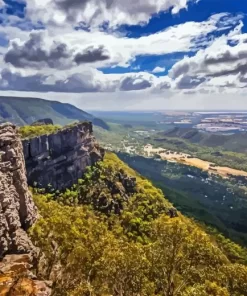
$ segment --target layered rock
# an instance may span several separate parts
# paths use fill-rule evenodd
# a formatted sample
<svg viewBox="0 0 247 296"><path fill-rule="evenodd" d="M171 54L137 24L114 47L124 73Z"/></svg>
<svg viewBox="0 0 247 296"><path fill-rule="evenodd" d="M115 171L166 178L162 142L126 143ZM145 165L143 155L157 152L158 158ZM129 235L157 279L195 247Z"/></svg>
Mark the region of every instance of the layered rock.
<svg viewBox="0 0 247 296"><path fill-rule="evenodd" d="M26 234L26 230L33 225L37 217L37 211L32 199L31 194L28 189L26 174L25 163L22 148L22 143L19 137L17 128L13 124L7 123L0 126L0 258L6 253L23 253L32 252L34 249L31 242Z"/></svg>
<svg viewBox="0 0 247 296"><path fill-rule="evenodd" d="M88 166L94 165L98 161L103 159L104 152L97 143L92 133L92 123L85 122L66 127L54 134L46 135L29 139L23 140L23 149L26 162L27 176L29 185L41 188L51 188L57 190L62 190L70 187L78 181L82 176Z"/></svg>

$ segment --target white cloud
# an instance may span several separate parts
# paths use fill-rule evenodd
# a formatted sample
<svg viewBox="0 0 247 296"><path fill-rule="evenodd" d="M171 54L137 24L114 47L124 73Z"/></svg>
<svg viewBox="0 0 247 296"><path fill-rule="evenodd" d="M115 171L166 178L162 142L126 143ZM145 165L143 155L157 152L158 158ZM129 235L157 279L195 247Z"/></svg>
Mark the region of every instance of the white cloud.
<svg viewBox="0 0 247 296"><path fill-rule="evenodd" d="M63 41L58 41L47 38L47 34L44 32L34 32L30 34L28 41L23 42L16 40L11 41L11 45L5 55L4 61L10 64L17 68L33 68L38 69L48 67L48 68L67 69L77 65L94 63L110 59L109 53L103 45L97 46L87 46L77 50L76 48L70 47Z"/></svg>
<svg viewBox="0 0 247 296"><path fill-rule="evenodd" d="M115 27L124 23L131 24L147 22L153 13L173 7L173 14L185 7L188 1L184 0L139 0L135 1L129 0L103 0L98 7L97 14L92 14L97 10L95 5L96 1L78 0L69 1L70 6L66 6L67 0L27 0L28 15L34 20L42 20L46 25L46 29L36 30L35 34L42 36L40 42L32 43L30 32L12 26L21 20L15 16L0 28L0 32L11 40L9 49L0 48L0 64L2 79L0 83L0 91L17 91L25 93L39 92L44 98L52 93L55 98L69 98L83 96L90 106L89 99L97 98L96 102L105 109L109 108L111 102L111 109L131 106L138 109L137 106L154 108L155 104L161 108L163 99L171 98L177 102L174 106L182 106L182 99L187 100L191 95L196 103L196 96L208 99L207 95L238 92L238 97L242 96L241 89L247 85L247 75L245 62L247 58L247 34L241 34L243 24L239 22L243 16L232 16L226 13L217 14L202 22L190 22L167 28L156 33L136 38L130 38L110 30L104 32L96 27L104 21L110 21L110 26ZM173 66L168 76L152 75L164 72L165 68L159 66L155 67L151 73L144 72L137 66L134 73L116 74L105 74L98 69L106 67L128 67L139 55L162 55L180 52L193 52L197 53L192 57L186 57ZM91 31L73 30L72 25L82 18L84 18L85 23L92 26ZM212 40L210 34L234 27L236 28L228 35ZM64 26L54 26L54 22L58 23L62 21ZM79 9L84 2L85 9ZM126 105L119 100L127 100ZM109 103L104 106L103 99ZM104 5L109 2L108 10ZM151 98L156 103L150 104ZM5 56L6 64L1 54ZM36 9L33 15L32 9ZM116 104L112 101L116 98Z"/></svg>
<svg viewBox="0 0 247 296"><path fill-rule="evenodd" d="M155 67L152 71L152 73L160 73L165 72L166 68L164 67L160 67L159 66Z"/></svg>
<svg viewBox="0 0 247 296"><path fill-rule="evenodd" d="M175 78L183 74L188 74L194 76L203 76L214 77L240 73L246 73L247 71L246 58L247 60L247 43L239 43L235 46L231 46L227 44L228 39L224 37L217 40L209 47L204 50L200 50L195 56L191 57L186 57L182 60L175 64L172 68L169 73L172 78Z"/></svg>
<svg viewBox="0 0 247 296"><path fill-rule="evenodd" d="M222 91L222 87L225 91L229 91L224 88L241 88L247 86L247 82L246 78L247 74L247 44L241 33L242 23L227 35L224 35L218 38L209 46L205 49L199 50L194 57L185 57L180 61L175 64L169 72L169 76L176 81L176 87L184 89L189 88L194 88L199 85L202 87L218 87L218 91Z"/></svg>
<svg viewBox="0 0 247 296"><path fill-rule="evenodd" d="M129 66L136 56L143 55L163 55L175 52L188 52L195 49L198 38L206 38L207 34L211 33L218 30L219 21L222 26L222 19L229 18L227 14L214 15L209 19L203 22L189 22L176 26L170 27L157 33L137 38L128 38L124 36L108 33L96 30L91 32L81 31L74 31L57 28L46 32L39 47L34 44L30 50L37 52L40 48L43 53L49 51L53 44L65 44L68 48L78 53L83 52L80 60L85 61L85 51L90 52L92 58L92 49L96 50L94 56L98 56L98 62L90 66L97 68L106 66L111 67L116 66L120 66L124 67ZM0 28L0 32L8 34L12 37L19 50L24 48L30 38L29 34L20 34L19 30L15 30L7 28ZM41 65L36 62L33 65L42 69ZM102 49L102 53L101 58L99 58L99 49ZM70 63L72 67L78 66L74 63ZM63 64L66 65L66 63L63 59ZM16 58L16 63L20 60ZM20 38L19 42L17 38Z"/></svg>
<svg viewBox="0 0 247 296"><path fill-rule="evenodd" d="M197 2L197 0L124 0L100 0L102 1L94 0L27 0L27 11L29 15L33 20L42 22L48 24L53 24L64 25L65 22L74 24L81 22L91 26L97 26L102 24L108 22L111 27L116 27L123 24L127 24L131 25L147 23L150 19L152 15L172 8L173 15L177 13L182 9L187 8L188 2Z"/></svg>
<svg viewBox="0 0 247 296"><path fill-rule="evenodd" d="M118 74L104 74L100 71L90 68L85 68L83 72L73 73L64 71L47 74L36 72L17 71L11 68L4 69L0 72L1 76L0 83L0 90L5 90L33 92L35 91L42 92L55 92L76 93L105 92L128 91L136 91L156 87L158 84L163 82L163 79L160 79L153 75L145 72Z"/></svg>

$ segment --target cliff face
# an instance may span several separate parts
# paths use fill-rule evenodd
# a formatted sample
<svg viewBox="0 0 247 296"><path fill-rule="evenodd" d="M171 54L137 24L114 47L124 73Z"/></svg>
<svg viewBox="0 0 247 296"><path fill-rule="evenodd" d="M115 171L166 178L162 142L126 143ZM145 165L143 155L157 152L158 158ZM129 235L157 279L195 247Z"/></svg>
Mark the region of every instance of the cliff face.
<svg viewBox="0 0 247 296"><path fill-rule="evenodd" d="M82 176L85 171L86 167L94 164L103 158L105 152L98 145L92 133L92 123L83 122L63 129L54 134L40 136L31 139L23 140L23 148L27 172L27 177L29 185L33 186L35 185L40 188L45 188L50 187L57 190L62 190L70 187L78 181Z"/></svg>
<svg viewBox="0 0 247 296"><path fill-rule="evenodd" d="M26 172L21 140L20 139L16 127L9 123L0 125L0 258L6 253L26 253L31 251L33 247L25 231L34 223L37 217L37 211L28 188L27 183Z"/></svg>

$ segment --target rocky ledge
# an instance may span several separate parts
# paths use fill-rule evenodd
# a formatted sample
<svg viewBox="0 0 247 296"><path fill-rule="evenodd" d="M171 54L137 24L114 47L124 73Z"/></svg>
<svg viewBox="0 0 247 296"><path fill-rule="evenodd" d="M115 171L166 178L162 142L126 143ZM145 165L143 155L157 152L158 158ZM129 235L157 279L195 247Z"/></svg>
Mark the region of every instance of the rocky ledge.
<svg viewBox="0 0 247 296"><path fill-rule="evenodd" d="M93 135L92 123L84 122L63 128L56 133L23 140L23 148L26 165L28 182L30 186L34 186L40 188L51 188L55 190L63 190L70 187L80 179L88 166L94 165L97 161L102 160L104 155L104 150L99 147Z"/></svg>
<svg viewBox="0 0 247 296"><path fill-rule="evenodd" d="M27 235L26 230L31 227L37 218L37 211L32 199L31 193L29 192L27 184L26 172L21 140L18 135L18 130L13 124L7 123L0 126L0 258L7 253L25 253L34 251L32 244Z"/></svg>

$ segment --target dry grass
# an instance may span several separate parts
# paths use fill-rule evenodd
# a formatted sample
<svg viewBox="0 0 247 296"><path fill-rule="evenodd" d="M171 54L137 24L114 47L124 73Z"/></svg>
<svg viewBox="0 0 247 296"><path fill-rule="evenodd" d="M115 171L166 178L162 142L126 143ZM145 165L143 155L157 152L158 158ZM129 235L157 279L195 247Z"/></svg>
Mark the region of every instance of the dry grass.
<svg viewBox="0 0 247 296"><path fill-rule="evenodd" d="M154 148L150 145L149 145L144 148L144 150L148 155L149 156L153 153L158 154L160 155L162 159L166 160L175 161L186 165L193 166L198 168L209 172L213 174L217 174L226 177L230 174L230 175L239 176L246 176L247 178L247 172L226 167L215 166L215 164L207 161L202 160L198 158L190 158L190 155L188 154L183 153L179 153L161 148Z"/></svg>

